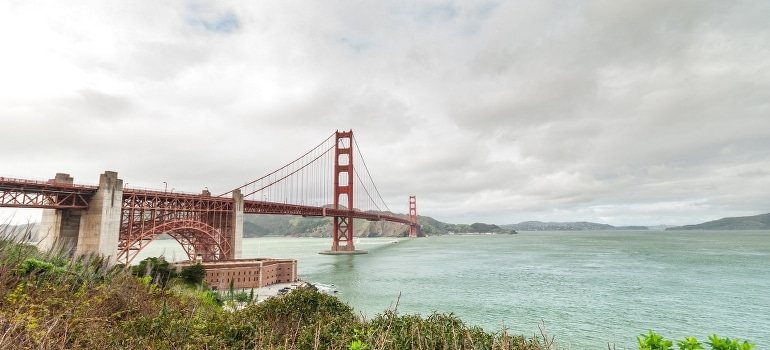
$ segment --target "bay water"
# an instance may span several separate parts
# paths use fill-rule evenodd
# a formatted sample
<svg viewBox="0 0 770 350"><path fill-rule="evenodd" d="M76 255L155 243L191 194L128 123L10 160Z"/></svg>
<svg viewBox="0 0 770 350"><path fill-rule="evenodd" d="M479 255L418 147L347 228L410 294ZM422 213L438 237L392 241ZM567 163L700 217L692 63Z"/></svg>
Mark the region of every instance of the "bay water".
<svg viewBox="0 0 770 350"><path fill-rule="evenodd" d="M422 238L364 238L356 240L356 249L369 251L366 255L344 256L319 255L318 251L330 249L331 238L306 238L272 237L243 239L243 257L297 258L299 277L337 296L367 318L395 307L400 314L454 313L469 325L479 326L489 331L500 331L504 326L510 334L539 335L542 328L554 338L560 349L607 349L608 343L618 349L638 349L636 336L651 330L673 340L693 335L703 342L712 334L754 342L758 349L770 349L770 231L574 231L570 232L523 232L512 235L453 235ZM138 257L165 255L170 261L186 258L174 240L155 240Z"/></svg>

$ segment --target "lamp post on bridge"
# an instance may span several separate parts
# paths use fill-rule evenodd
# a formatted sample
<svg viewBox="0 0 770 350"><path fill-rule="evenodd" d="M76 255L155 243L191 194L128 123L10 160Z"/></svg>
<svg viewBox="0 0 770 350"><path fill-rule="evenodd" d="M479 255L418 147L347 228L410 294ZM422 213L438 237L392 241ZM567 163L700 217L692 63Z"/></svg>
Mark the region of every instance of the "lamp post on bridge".
<svg viewBox="0 0 770 350"><path fill-rule="evenodd" d="M167 192L167 182L165 181L163 181L164 185L164 192Z"/></svg>

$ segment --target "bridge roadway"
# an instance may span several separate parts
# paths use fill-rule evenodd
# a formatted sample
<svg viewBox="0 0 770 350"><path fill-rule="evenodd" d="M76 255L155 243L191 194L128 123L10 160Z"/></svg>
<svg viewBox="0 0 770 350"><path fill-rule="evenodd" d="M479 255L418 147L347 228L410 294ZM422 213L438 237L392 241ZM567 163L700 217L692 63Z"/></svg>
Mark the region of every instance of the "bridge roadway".
<svg viewBox="0 0 770 350"><path fill-rule="evenodd" d="M344 209L336 209L325 207L308 206L280 203L260 201L250 201L244 200L244 214L270 214L293 215L304 216L327 217L335 217L346 216L352 211ZM410 225L411 221L407 218L386 214L379 212L368 212L352 210L354 219L364 219L372 221L378 221L382 220Z"/></svg>

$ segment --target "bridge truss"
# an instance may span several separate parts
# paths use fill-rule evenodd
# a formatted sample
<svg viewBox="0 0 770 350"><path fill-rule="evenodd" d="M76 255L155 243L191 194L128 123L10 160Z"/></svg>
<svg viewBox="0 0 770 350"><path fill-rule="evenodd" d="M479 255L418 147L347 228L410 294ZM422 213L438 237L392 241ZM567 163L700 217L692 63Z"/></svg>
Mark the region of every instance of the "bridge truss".
<svg viewBox="0 0 770 350"><path fill-rule="evenodd" d="M1 177L0 178L0 207L46 208L65 209L83 209L88 208L88 200L97 190L97 186L90 186L67 184L57 184L49 182Z"/></svg>

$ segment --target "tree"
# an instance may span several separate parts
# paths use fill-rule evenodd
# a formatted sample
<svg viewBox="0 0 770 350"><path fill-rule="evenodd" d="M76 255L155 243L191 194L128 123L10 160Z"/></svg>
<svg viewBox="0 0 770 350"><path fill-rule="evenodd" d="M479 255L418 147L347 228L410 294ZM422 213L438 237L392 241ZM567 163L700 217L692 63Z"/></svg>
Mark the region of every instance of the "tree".
<svg viewBox="0 0 770 350"><path fill-rule="evenodd" d="M205 276L206 272L205 268L199 263L185 267L180 271L179 275L186 283L196 285L201 284Z"/></svg>
<svg viewBox="0 0 770 350"><path fill-rule="evenodd" d="M164 288L166 282L171 278L176 277L176 274L170 263L168 262L162 257L150 257L143 260L136 266L131 267L132 274L139 277L152 276L152 282Z"/></svg>

